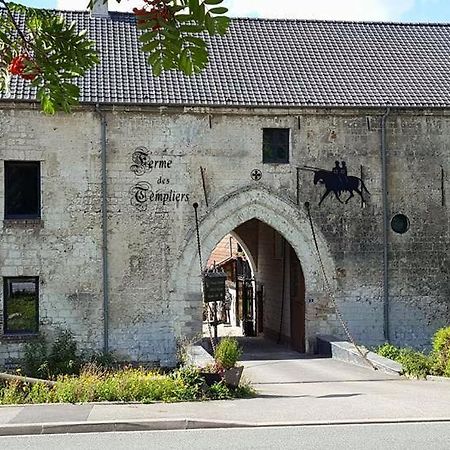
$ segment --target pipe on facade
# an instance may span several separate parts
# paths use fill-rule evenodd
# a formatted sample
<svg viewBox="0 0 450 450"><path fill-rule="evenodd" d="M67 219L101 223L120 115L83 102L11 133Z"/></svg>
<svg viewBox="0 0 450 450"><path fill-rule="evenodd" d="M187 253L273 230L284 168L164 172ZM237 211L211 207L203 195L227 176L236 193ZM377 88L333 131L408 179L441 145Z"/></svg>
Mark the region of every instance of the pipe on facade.
<svg viewBox="0 0 450 450"><path fill-rule="evenodd" d="M389 313L389 272L388 243L389 223L387 181L387 143L386 122L387 118L390 113L390 107L387 107L385 112L381 118L381 147L382 179L382 192L383 214L383 310L384 326L383 331L386 342L390 342Z"/></svg>
<svg viewBox="0 0 450 450"><path fill-rule="evenodd" d="M99 115L101 123L101 207L102 215L101 219L102 225L102 271L103 293L103 352L106 353L109 351L109 281L108 258L108 238L107 201L107 144L106 140L107 132L107 125L106 116L97 103L95 107L95 112Z"/></svg>

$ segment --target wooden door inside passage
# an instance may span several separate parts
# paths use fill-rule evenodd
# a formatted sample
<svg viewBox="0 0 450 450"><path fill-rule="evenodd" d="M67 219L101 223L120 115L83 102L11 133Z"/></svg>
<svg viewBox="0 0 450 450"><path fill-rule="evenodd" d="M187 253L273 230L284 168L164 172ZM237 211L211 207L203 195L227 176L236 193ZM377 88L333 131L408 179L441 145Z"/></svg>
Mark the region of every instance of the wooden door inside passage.
<svg viewBox="0 0 450 450"><path fill-rule="evenodd" d="M290 319L291 345L294 351L305 352L305 285L303 272L298 258L293 248L290 246Z"/></svg>

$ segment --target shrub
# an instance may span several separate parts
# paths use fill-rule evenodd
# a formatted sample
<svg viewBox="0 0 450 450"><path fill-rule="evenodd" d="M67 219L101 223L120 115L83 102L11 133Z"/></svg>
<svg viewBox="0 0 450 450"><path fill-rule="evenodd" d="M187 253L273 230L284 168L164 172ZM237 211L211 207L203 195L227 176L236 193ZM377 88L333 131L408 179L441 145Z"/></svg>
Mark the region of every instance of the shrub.
<svg viewBox="0 0 450 450"><path fill-rule="evenodd" d="M17 381L6 382L3 388L0 388L0 404L20 404L25 403L26 391L25 393L23 384Z"/></svg>
<svg viewBox="0 0 450 450"><path fill-rule="evenodd" d="M25 348L23 364L24 373L29 376L40 378L55 378L59 375L79 374L82 361L77 351L77 345L72 333L66 330L60 330L50 347L43 336L39 340L26 344Z"/></svg>
<svg viewBox="0 0 450 450"><path fill-rule="evenodd" d="M91 356L87 358L89 362L87 364L92 364L97 367L107 369L116 368L119 364L115 354L112 352L106 352L101 351L97 352L94 352Z"/></svg>
<svg viewBox="0 0 450 450"><path fill-rule="evenodd" d="M101 401L121 401L128 402L135 401L145 403L157 401L169 402L248 397L252 395L253 391L248 385L232 390L222 382L210 388L206 387L197 368L186 368L180 369L170 374L162 374L158 372L127 368L114 372L110 372L91 365L83 368L79 376L59 376L54 386L50 387L40 383L32 385L21 382L4 382L4 388L0 387L0 404L45 403L51 402L70 403Z"/></svg>
<svg viewBox="0 0 450 450"><path fill-rule="evenodd" d="M27 390L27 403L35 403L33 404L42 403L49 403L53 401L52 392L52 388L42 383L37 383L30 386Z"/></svg>
<svg viewBox="0 0 450 450"><path fill-rule="evenodd" d="M433 371L433 358L421 352L408 348L399 348L389 343L385 343L376 350L378 354L402 364L404 373L410 376L418 378L427 378L425 377Z"/></svg>
<svg viewBox="0 0 450 450"><path fill-rule="evenodd" d="M403 365L404 371L406 374L417 378L426 378L427 375L431 373L433 362L431 358L423 353L409 348L404 348L406 349L401 349L400 356L398 361Z"/></svg>
<svg viewBox="0 0 450 450"><path fill-rule="evenodd" d="M25 344L24 351L24 364L23 368L25 374L32 377L41 378L45 378L49 376L48 369L48 353L47 344L43 336L38 339L38 340Z"/></svg>
<svg viewBox="0 0 450 450"><path fill-rule="evenodd" d="M376 353L377 353L382 356L390 359L396 361L398 361L400 356L401 350L400 348L394 346L394 345L387 343L385 343L376 349Z"/></svg>
<svg viewBox="0 0 450 450"><path fill-rule="evenodd" d="M230 337L223 337L215 349L214 356L216 363L226 370L230 368L235 366L242 354L242 349L238 342L236 338Z"/></svg>
<svg viewBox="0 0 450 450"><path fill-rule="evenodd" d="M433 353L434 359L433 372L437 375L442 375L450 377L450 326L439 329L435 334L433 338Z"/></svg>
<svg viewBox="0 0 450 450"><path fill-rule="evenodd" d="M208 397L214 400L221 400L233 398L233 393L230 389L225 383L224 381L220 381L222 382L212 384L209 388L208 391Z"/></svg>
<svg viewBox="0 0 450 450"><path fill-rule="evenodd" d="M183 367L175 371L171 374L172 378L176 380L181 381L182 386L176 393L176 397L180 400L186 401L199 399L203 397L204 380L200 374L200 370L198 368L190 366L186 366L188 367Z"/></svg>
<svg viewBox="0 0 450 450"><path fill-rule="evenodd" d="M52 345L48 358L49 373L53 376L64 374L75 374L79 373L81 365L81 359L77 352L77 345L71 332L67 330L61 330Z"/></svg>

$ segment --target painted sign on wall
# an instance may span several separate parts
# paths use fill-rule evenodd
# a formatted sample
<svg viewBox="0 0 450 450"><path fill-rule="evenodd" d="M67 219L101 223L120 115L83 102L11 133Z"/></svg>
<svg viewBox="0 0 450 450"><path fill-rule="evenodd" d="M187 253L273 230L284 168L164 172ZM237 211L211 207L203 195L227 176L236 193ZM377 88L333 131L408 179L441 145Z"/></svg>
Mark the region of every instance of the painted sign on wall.
<svg viewBox="0 0 450 450"><path fill-rule="evenodd" d="M354 176L349 176L347 173L347 166L345 161L335 161L335 166L330 170L307 166L303 166L302 170L310 171L314 173L314 184L323 184L326 189L320 200L319 205L320 206L327 196L332 192L334 193L336 199L341 203L347 204L354 195L354 191L360 196L362 201L364 202L363 191L370 195L370 193L361 178ZM349 193L348 198L343 202L340 195L345 192Z"/></svg>
<svg viewBox="0 0 450 450"><path fill-rule="evenodd" d="M158 203L164 206L171 203L188 202L190 194L167 188L171 181L170 172L174 165L174 161L164 156L153 157L150 151L145 147L138 147L132 154L132 164L129 169L137 176L140 177L148 173L152 174L157 173L156 179L153 184L157 184L155 189L149 181L140 181L130 188L131 204L141 211L146 211L149 203Z"/></svg>

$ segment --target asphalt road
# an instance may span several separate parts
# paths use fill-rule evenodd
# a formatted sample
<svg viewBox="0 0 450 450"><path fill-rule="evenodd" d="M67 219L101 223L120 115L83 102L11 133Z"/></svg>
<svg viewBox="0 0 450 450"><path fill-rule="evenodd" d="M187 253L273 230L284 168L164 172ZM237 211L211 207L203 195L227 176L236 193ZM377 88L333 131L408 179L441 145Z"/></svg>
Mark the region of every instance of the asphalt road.
<svg viewBox="0 0 450 450"><path fill-rule="evenodd" d="M203 449L207 450L222 449L329 449L336 450L340 449L377 450L389 448L389 450L403 449L412 450L419 449L450 450L450 423L409 423L407 424L382 424L285 427L222 429L171 431L74 434L0 437L0 448L7 450L43 449L48 450L56 450L87 449L91 450L136 449L187 449L192 450Z"/></svg>

